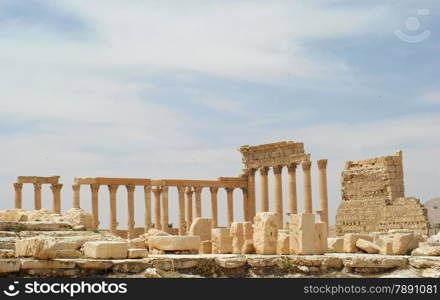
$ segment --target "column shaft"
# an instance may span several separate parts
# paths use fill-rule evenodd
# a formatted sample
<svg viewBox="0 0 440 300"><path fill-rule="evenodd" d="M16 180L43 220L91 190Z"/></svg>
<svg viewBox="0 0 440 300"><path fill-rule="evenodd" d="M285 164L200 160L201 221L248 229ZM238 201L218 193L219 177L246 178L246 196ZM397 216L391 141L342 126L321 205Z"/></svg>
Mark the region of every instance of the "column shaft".
<svg viewBox="0 0 440 300"><path fill-rule="evenodd" d="M202 216L202 208L201 199L202 187L196 187L194 188L195 196L195 218L201 218Z"/></svg>
<svg viewBox="0 0 440 300"><path fill-rule="evenodd" d="M212 187L210 188L211 196L211 212L212 224L213 228L217 228L218 226L218 187Z"/></svg>
<svg viewBox="0 0 440 300"><path fill-rule="evenodd" d="M135 224L134 215L134 196L135 186L133 185L127 185L126 184L128 205L127 206L128 210L127 227L127 238L130 240L134 238L135 231L134 228Z"/></svg>
<svg viewBox="0 0 440 300"><path fill-rule="evenodd" d="M250 220L249 212L248 207L248 192L246 188L242 188L243 198L243 218L244 222L249 222Z"/></svg>
<svg viewBox="0 0 440 300"><path fill-rule="evenodd" d="M260 178L261 184L260 182L261 194L261 212L268 212L269 210L269 193L268 178L268 174L269 168L268 167L264 167L260 169Z"/></svg>
<svg viewBox="0 0 440 300"><path fill-rule="evenodd" d="M187 225L186 225L188 232L193 222L193 192L191 188L189 187L188 186L186 193L186 211Z"/></svg>
<svg viewBox="0 0 440 300"><path fill-rule="evenodd" d="M248 172L248 199L250 214L252 221L256 214L256 198L255 185L256 187L255 180L255 175L256 169L249 169Z"/></svg>
<svg viewBox="0 0 440 300"><path fill-rule="evenodd" d="M98 198L100 185L98 184L92 184L90 185L92 196L92 209L93 223L93 227L97 229L98 229L100 224L99 219L99 200Z"/></svg>
<svg viewBox="0 0 440 300"><path fill-rule="evenodd" d="M297 206L297 189L296 176L296 172L297 164L292 164L288 166L288 182L289 202L289 214L296 214L298 213Z"/></svg>
<svg viewBox="0 0 440 300"><path fill-rule="evenodd" d="M275 177L275 187L274 191L275 197L275 212L277 215L277 224L279 229L283 229L283 204L282 183L282 172L283 166L277 166L273 168L273 169Z"/></svg>
<svg viewBox="0 0 440 300"><path fill-rule="evenodd" d="M14 183L15 197L15 208L17 209L21 209L22 207L22 188L23 184L21 183Z"/></svg>
<svg viewBox="0 0 440 300"><path fill-rule="evenodd" d="M145 233L149 233L148 232L151 228L152 223L151 218L151 186L147 185L149 186L144 186L145 206L144 225L145 229Z"/></svg>
<svg viewBox="0 0 440 300"><path fill-rule="evenodd" d="M162 204L161 202L162 213L161 217L162 229L163 230L166 232L168 231L169 227L169 205L168 195L169 189L167 186L163 186L165 187L162 187Z"/></svg>
<svg viewBox="0 0 440 300"><path fill-rule="evenodd" d="M63 186L63 184L53 184L52 183L51 188L53 194L53 198L52 209L54 213L59 214L61 213L61 190Z"/></svg>
<svg viewBox="0 0 440 300"><path fill-rule="evenodd" d="M307 213L312 213L313 211L312 195L311 178L311 166L312 162L310 161L305 161L307 162L302 162L303 175L303 179L304 201L304 211Z"/></svg>
<svg viewBox="0 0 440 300"><path fill-rule="evenodd" d="M80 208L80 185L78 184L74 184L72 185L73 195L73 208Z"/></svg>
<svg viewBox="0 0 440 300"><path fill-rule="evenodd" d="M116 193L119 186L117 185L108 185L109 192L110 196L110 232L114 234L118 233L117 232L117 228L118 224L117 219L117 212L116 197Z"/></svg>
<svg viewBox="0 0 440 300"><path fill-rule="evenodd" d="M185 213L185 187L177 187L178 189L178 199L179 213L178 218L179 216L179 235L185 235L186 233Z"/></svg>
<svg viewBox="0 0 440 300"><path fill-rule="evenodd" d="M41 190L42 186L41 183L34 183L34 206L35 210L40 210L41 208Z"/></svg>
<svg viewBox="0 0 440 300"><path fill-rule="evenodd" d="M327 165L328 161L326 160L320 160L316 163L318 163L319 173L319 202L320 204L319 209L321 212L321 221L326 222L328 227L328 198L327 177Z"/></svg>
<svg viewBox="0 0 440 300"><path fill-rule="evenodd" d="M155 229L160 230L162 230L161 217L161 195L162 191L160 187L157 187L153 189L153 191L155 198L154 206L155 212L154 217L155 215Z"/></svg>
<svg viewBox="0 0 440 300"><path fill-rule="evenodd" d="M234 221L233 201L233 194L234 188L226 188L227 194L227 227L230 228L231 228L232 224Z"/></svg>

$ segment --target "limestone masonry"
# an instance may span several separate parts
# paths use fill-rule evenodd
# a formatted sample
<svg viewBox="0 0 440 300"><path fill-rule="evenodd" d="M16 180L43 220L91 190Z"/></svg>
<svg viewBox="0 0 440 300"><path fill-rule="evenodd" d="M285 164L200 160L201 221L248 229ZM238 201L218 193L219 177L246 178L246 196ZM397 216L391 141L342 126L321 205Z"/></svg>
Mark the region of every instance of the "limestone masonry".
<svg viewBox="0 0 440 300"><path fill-rule="evenodd" d="M394 229L410 229L425 235L428 235L428 227L427 211L417 198L405 198L404 177L402 157L402 152L398 151L395 156L388 156L359 161L348 161L341 176L342 200L337 213L336 222L336 230L338 235L343 235L347 233L364 233L380 231L384 232Z"/></svg>

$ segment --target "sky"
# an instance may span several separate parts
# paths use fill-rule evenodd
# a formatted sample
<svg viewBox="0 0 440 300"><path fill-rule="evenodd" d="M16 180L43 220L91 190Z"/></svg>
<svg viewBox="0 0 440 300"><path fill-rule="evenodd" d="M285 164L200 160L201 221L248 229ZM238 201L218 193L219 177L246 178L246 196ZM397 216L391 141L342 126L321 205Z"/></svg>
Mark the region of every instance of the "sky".
<svg viewBox="0 0 440 300"><path fill-rule="evenodd" d="M13 182L17 176L61 176L63 212L71 207L72 197L71 185L75 177L131 177L150 178L215 179L220 176L238 176L242 171L241 156L237 149L242 145L254 145L287 140L303 142L313 161L325 158L329 160L328 174L330 217L333 222L340 199L340 174L346 161L394 154L398 150L403 150L406 194L425 201L439 196L440 110L440 4L438 0L364 1L326 0L302 1L224 0L151 1L143 0L120 1L114 0L0 0L0 158L0 209L12 209L14 198ZM126 190L121 187L118 191L118 216L120 228L126 228ZM100 188L100 219L103 227L108 226L108 189ZM136 190L136 226L143 227L143 190ZM170 190L170 222L177 223L177 191ZM23 204L26 209L33 208L33 187L25 184ZM226 192L219 193L220 225L225 225ZM81 191L82 208L90 210L90 189L85 187ZM315 163L313 173L314 209L318 207L317 168ZM240 190L235 191L236 220L242 219ZM43 208L51 208L51 194L48 186L43 188ZM209 191L203 191L203 215L209 217ZM299 205L302 210L302 172L298 172ZM270 175L271 209L273 209L273 176ZM284 190L288 178L284 169Z"/></svg>

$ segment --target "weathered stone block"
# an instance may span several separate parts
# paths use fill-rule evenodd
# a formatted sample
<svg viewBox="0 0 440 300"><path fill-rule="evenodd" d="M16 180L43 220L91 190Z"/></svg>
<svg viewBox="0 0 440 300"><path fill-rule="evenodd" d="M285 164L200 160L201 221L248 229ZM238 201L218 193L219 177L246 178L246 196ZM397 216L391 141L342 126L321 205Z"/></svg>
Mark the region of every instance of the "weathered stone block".
<svg viewBox="0 0 440 300"><path fill-rule="evenodd" d="M147 257L149 253L148 250L141 248L135 249L137 248L131 248L133 249L128 249L128 258L130 259L134 259L143 258Z"/></svg>
<svg viewBox="0 0 440 300"><path fill-rule="evenodd" d="M336 237L332 238L328 238L328 252L331 253L344 253L344 237Z"/></svg>
<svg viewBox="0 0 440 300"><path fill-rule="evenodd" d="M244 243L244 238L243 223L235 222L236 223L232 223L230 231L230 233L232 241L233 254L241 254Z"/></svg>
<svg viewBox="0 0 440 300"><path fill-rule="evenodd" d="M149 245L150 249L156 249L164 251L172 252L181 251L199 251L200 245L200 236L154 236L149 238Z"/></svg>
<svg viewBox="0 0 440 300"><path fill-rule="evenodd" d="M290 215L289 229L290 239L290 253L300 255L311 255L315 254L315 215L311 213L304 213L300 214Z"/></svg>
<svg viewBox="0 0 440 300"><path fill-rule="evenodd" d="M328 237L328 232L327 223L319 221L315 223L315 253L316 255L320 255L326 253L328 250L328 245L327 241Z"/></svg>
<svg viewBox="0 0 440 300"><path fill-rule="evenodd" d="M373 237L369 235L365 234L346 234L344 237L344 253L355 253L359 251L359 250L356 246L357 240L361 239L372 242L373 241Z"/></svg>
<svg viewBox="0 0 440 300"><path fill-rule="evenodd" d="M199 255L200 254L212 254L212 241L204 241L200 243Z"/></svg>
<svg viewBox="0 0 440 300"><path fill-rule="evenodd" d="M271 255L276 254L277 249L278 231L277 222L277 218L275 213L268 212L258 213L254 220L254 230L253 243L257 254L266 255Z"/></svg>
<svg viewBox="0 0 440 300"><path fill-rule="evenodd" d="M212 230L212 253L215 254L231 254L233 250L232 247L232 240L230 234L230 230L227 228L215 228L213 229Z"/></svg>
<svg viewBox="0 0 440 300"><path fill-rule="evenodd" d="M356 247L365 252L369 254L376 254L380 253L380 247L378 246L372 242L362 239L358 239L356 243Z"/></svg>
<svg viewBox="0 0 440 300"><path fill-rule="evenodd" d="M196 218L193 222L190 229L189 234L192 236L199 236L201 242L211 240L212 220L213 219L205 218Z"/></svg>
<svg viewBox="0 0 440 300"><path fill-rule="evenodd" d="M53 239L35 237L33 238L29 238L25 239L17 240L15 244L15 253L16 257L32 257L42 259L51 259L56 257L56 241Z"/></svg>
<svg viewBox="0 0 440 300"><path fill-rule="evenodd" d="M89 258L102 259L123 259L127 258L128 254L128 242L104 241L99 241L97 242L89 242L85 243L83 247L84 255Z"/></svg>
<svg viewBox="0 0 440 300"><path fill-rule="evenodd" d="M279 230L278 233L277 250L277 254L280 255L289 255L290 253L290 241L289 230Z"/></svg>

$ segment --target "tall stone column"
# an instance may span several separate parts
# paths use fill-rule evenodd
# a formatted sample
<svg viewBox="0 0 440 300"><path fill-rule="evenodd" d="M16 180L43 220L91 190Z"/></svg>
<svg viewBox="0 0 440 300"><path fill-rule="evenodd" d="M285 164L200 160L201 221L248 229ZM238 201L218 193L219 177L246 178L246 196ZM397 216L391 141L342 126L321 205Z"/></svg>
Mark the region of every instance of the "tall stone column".
<svg viewBox="0 0 440 300"><path fill-rule="evenodd" d="M52 184L50 188L51 188L53 194L53 198L52 209L54 213L59 214L61 213L61 190L63 186L63 184Z"/></svg>
<svg viewBox="0 0 440 300"><path fill-rule="evenodd" d="M160 230L162 230L161 217L161 196L162 190L160 187L156 187L152 189L155 197L154 207L155 209L154 218L155 216L155 229Z"/></svg>
<svg viewBox="0 0 440 300"><path fill-rule="evenodd" d="M162 213L161 217L162 229L163 230L166 232L168 231L169 227L169 201L168 199L169 189L167 186L163 186L165 187L162 187L162 204L161 202Z"/></svg>
<svg viewBox="0 0 440 300"><path fill-rule="evenodd" d="M42 186L41 183L34 183L34 206L35 210L40 210L41 208L41 190Z"/></svg>
<svg viewBox="0 0 440 300"><path fill-rule="evenodd" d="M17 209L21 209L22 207L22 188L23 184L21 183L14 183L15 197L15 208Z"/></svg>
<svg viewBox="0 0 440 300"><path fill-rule="evenodd" d="M250 212L252 221L256 214L256 195L255 186L256 188L255 177L256 169L249 169L248 172L248 200Z"/></svg>
<svg viewBox="0 0 440 300"><path fill-rule="evenodd" d="M195 196L195 218L201 218L202 216L201 196L202 190L204 188L200 187L196 187L194 188Z"/></svg>
<svg viewBox="0 0 440 300"><path fill-rule="evenodd" d="M311 175L311 168L312 162L310 161L304 161L306 162L302 162L303 175L303 179L304 201L304 211L307 213L312 213L313 211L312 196Z"/></svg>
<svg viewBox="0 0 440 300"><path fill-rule="evenodd" d="M275 187L274 191L275 199L275 212L277 215L277 224L279 229L283 229L283 202L282 181L282 172L283 166L277 166L273 168L273 170L275 177Z"/></svg>
<svg viewBox="0 0 440 300"><path fill-rule="evenodd" d="M178 202L179 210L179 215L178 213L179 221L179 235L185 235L186 233L185 213L185 187L177 187L178 191L178 198L179 204Z"/></svg>
<svg viewBox="0 0 440 300"><path fill-rule="evenodd" d="M134 226L135 226L134 213L134 198L135 186L133 185L127 185L126 184L128 205L127 204L128 209L127 228L128 230L127 237L129 240L133 239L135 235L135 231Z"/></svg>
<svg viewBox="0 0 440 300"><path fill-rule="evenodd" d="M211 196L211 212L212 224L213 228L217 228L218 226L218 187L212 187L210 188Z"/></svg>
<svg viewBox="0 0 440 300"><path fill-rule="evenodd" d="M115 184L111 184L113 185L108 185L108 188L110 196L110 232L114 234L118 233L117 232L117 225L118 227L117 216L116 193L119 186Z"/></svg>
<svg viewBox="0 0 440 300"><path fill-rule="evenodd" d="M144 217L145 219L144 221L145 233L149 233L148 232L151 228L152 223L151 218L151 186L149 185L145 185L144 188L144 193L145 199L144 203L145 207L145 213Z"/></svg>
<svg viewBox="0 0 440 300"><path fill-rule="evenodd" d="M298 164L294 163L288 166L288 182L289 202L289 214L296 214L298 213L297 204L297 190L296 175L296 171L297 165Z"/></svg>
<svg viewBox="0 0 440 300"><path fill-rule="evenodd" d="M92 211L93 221L93 225L95 228L99 228L100 223L99 220L99 200L98 198L100 186L99 184L92 184L90 185L92 196Z"/></svg>
<svg viewBox="0 0 440 300"><path fill-rule="evenodd" d="M231 226L234 221L233 201L233 196L234 188L226 188L227 194L227 227L230 228L231 228Z"/></svg>
<svg viewBox="0 0 440 300"><path fill-rule="evenodd" d="M241 188L243 195L243 219L245 222L249 222L250 220L248 205L248 192L246 188Z"/></svg>
<svg viewBox="0 0 440 300"><path fill-rule="evenodd" d="M191 187L188 187L186 191L186 209L187 227L186 225L188 232L193 222L193 193L194 193Z"/></svg>
<svg viewBox="0 0 440 300"><path fill-rule="evenodd" d="M327 177L327 166L328 160L324 159L326 160L318 160L317 165L318 163L319 175L319 205L320 203L319 209L321 212L321 221L326 222L328 227L328 198Z"/></svg>
<svg viewBox="0 0 440 300"><path fill-rule="evenodd" d="M260 182L261 194L261 212L268 212L269 210L269 195L268 176L269 169L268 167L264 167L260 169L260 178L261 184Z"/></svg>
<svg viewBox="0 0 440 300"><path fill-rule="evenodd" d="M80 208L80 187L82 187L78 184L74 184L72 185L73 195L73 208Z"/></svg>

